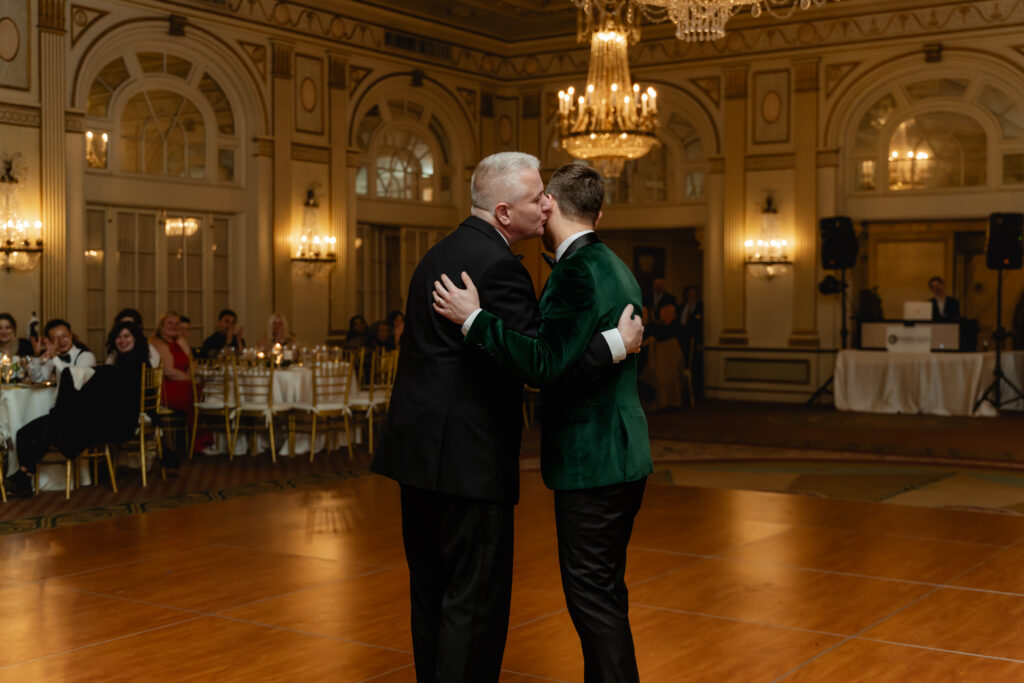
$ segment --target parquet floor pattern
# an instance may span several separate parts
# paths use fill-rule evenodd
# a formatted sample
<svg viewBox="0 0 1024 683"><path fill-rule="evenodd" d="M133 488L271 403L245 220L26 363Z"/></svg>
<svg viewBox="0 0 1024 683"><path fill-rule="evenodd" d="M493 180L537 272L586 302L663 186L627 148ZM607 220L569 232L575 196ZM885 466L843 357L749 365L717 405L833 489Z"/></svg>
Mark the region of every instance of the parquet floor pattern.
<svg viewBox="0 0 1024 683"><path fill-rule="evenodd" d="M1 681L16 681L414 681L408 622L407 576L402 548L397 485L380 477L364 477L304 490L289 490L0 537ZM798 495L649 485L634 533L627 576L641 681L793 682L1024 681L1024 517L830 500ZM526 472L516 520L516 560L511 621L502 682L582 681L582 658L560 589L551 496L536 473Z"/></svg>

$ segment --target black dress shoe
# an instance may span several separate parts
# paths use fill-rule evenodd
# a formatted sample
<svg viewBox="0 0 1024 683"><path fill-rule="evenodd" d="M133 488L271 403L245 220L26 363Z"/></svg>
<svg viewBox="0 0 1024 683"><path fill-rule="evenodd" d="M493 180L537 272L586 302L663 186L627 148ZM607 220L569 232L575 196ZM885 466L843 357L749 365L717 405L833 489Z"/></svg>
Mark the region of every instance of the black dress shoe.
<svg viewBox="0 0 1024 683"><path fill-rule="evenodd" d="M9 496L17 498L25 498L32 497L34 493L33 478L23 471L19 470L5 480L5 488Z"/></svg>

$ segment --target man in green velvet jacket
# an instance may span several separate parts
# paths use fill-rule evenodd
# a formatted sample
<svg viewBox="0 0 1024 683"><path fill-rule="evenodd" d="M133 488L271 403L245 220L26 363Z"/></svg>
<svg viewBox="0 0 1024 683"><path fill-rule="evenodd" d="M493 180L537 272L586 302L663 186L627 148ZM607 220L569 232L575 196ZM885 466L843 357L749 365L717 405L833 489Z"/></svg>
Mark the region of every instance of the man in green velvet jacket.
<svg viewBox="0 0 1024 683"><path fill-rule="evenodd" d="M594 333L615 326L624 303L640 308L641 294L637 281L626 265L592 231L600 218L605 186L599 173L586 165L570 164L557 169L546 189L555 202L543 236L546 248L556 252L556 262L540 300L541 323L536 339L508 329L499 318L480 308L473 281L463 274L466 289L458 289L446 276L435 287L435 310L463 326L466 342L492 357L497 363L522 375L529 384L542 387L542 470L545 483L554 490L561 574L569 611L581 640L585 663L585 683L606 682L631 683L639 680L628 616L628 598L624 578L627 547L647 476L652 470L647 423L637 393L637 355L632 355L598 375L586 377L564 374L581 356Z"/></svg>

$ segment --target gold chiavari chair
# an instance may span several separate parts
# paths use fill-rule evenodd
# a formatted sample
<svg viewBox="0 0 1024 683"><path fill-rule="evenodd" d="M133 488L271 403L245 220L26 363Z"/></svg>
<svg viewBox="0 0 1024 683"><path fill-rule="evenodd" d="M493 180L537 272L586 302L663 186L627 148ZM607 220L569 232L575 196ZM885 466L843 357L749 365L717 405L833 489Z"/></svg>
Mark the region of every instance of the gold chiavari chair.
<svg viewBox="0 0 1024 683"><path fill-rule="evenodd" d="M249 449L250 454L254 453L256 433L261 430L268 430L272 460L276 464L276 447L274 429L274 418L276 413L282 413L288 410L290 406L274 404L273 393L273 382L274 366L265 367L261 362L250 362L243 360L237 360L232 373L234 381L235 400L233 433L230 439L231 444L237 443L238 433L244 421L250 434Z"/></svg>
<svg viewBox="0 0 1024 683"><path fill-rule="evenodd" d="M695 339L691 337L685 361L685 367L681 369L682 378L687 387L688 393L688 397L691 408L695 406L695 400L694 395L692 366L693 362L695 346Z"/></svg>
<svg viewBox="0 0 1024 683"><path fill-rule="evenodd" d="M349 363L353 370L353 375L357 386L363 386L364 364L366 350L365 347L361 347L349 348L342 347L340 350L341 356L341 360Z"/></svg>
<svg viewBox="0 0 1024 683"><path fill-rule="evenodd" d="M390 397L391 387L397 367L397 353L380 350L372 351L368 369L363 383L364 387L350 393L349 406L354 416L367 423L369 453L372 455L374 451L374 423L385 418Z"/></svg>
<svg viewBox="0 0 1024 683"><path fill-rule="evenodd" d="M94 484L98 481L98 461L103 458L106 463L110 479L111 488L114 493L117 493L115 470L113 463L109 444L103 444L103 445L91 447L79 455L78 459L89 463L91 470L91 477ZM80 484L80 468L76 466L73 468L75 476L75 487L77 488Z"/></svg>
<svg viewBox="0 0 1024 683"><path fill-rule="evenodd" d="M147 451L150 445L154 448L161 471L161 477L166 479L166 473L162 465L162 434L160 422L160 413L163 378L162 367L152 368L144 367L141 380L138 425L133 438L119 446L124 449L136 451L139 457L142 485L147 487Z"/></svg>
<svg viewBox="0 0 1024 683"><path fill-rule="evenodd" d="M204 421L211 426L223 424L229 457L233 461L234 445L232 434L231 413L234 407L234 393L231 388L231 366L222 359L193 359L192 364L191 381L194 406L194 419L189 442L188 455L192 458L200 422Z"/></svg>
<svg viewBox="0 0 1024 683"><path fill-rule="evenodd" d="M302 408L310 418L311 423L310 436L310 463L314 460L318 427L327 438L325 445L325 452L330 453L330 433L344 430L346 437L350 460L354 459L353 452L349 400L354 381L354 370L350 362L329 361L315 364L312 368L313 404Z"/></svg>

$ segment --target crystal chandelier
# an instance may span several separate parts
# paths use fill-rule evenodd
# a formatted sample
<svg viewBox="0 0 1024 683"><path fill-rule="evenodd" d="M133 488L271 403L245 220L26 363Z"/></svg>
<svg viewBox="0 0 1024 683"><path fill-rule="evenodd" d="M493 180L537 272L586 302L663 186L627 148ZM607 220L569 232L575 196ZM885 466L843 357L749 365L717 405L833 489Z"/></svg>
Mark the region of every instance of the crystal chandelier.
<svg viewBox="0 0 1024 683"><path fill-rule="evenodd" d="M30 271L37 266L43 249L42 234L42 223L38 220L31 222L19 216L16 193L21 189L21 177L24 173L24 165L15 168L21 156L17 154L12 157L3 157L0 168L0 266L8 272L12 271L25 272Z"/></svg>
<svg viewBox="0 0 1024 683"><path fill-rule="evenodd" d="M614 178L620 175L626 161L643 157L658 143L654 132L657 127L657 95L652 87L641 92L640 86L630 80L627 49L630 38L636 39L638 32L634 25L632 8L621 2L588 2L578 4L584 12L578 36L581 41L590 38L591 46L587 85L578 96L574 87L559 92L559 120L561 145L572 157L588 161L606 177Z"/></svg>
<svg viewBox="0 0 1024 683"><path fill-rule="evenodd" d="M623 0L628 3L635 3L639 6L645 18L653 22L668 20L676 24L676 38L688 42L701 42L717 40L725 36L725 24L733 14L748 9L752 17L759 18L764 11L777 18L785 18L791 15L798 6L803 11L813 6L822 6L830 0Z"/></svg>

